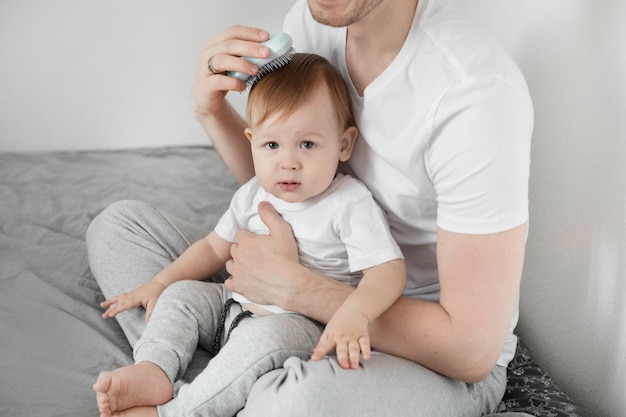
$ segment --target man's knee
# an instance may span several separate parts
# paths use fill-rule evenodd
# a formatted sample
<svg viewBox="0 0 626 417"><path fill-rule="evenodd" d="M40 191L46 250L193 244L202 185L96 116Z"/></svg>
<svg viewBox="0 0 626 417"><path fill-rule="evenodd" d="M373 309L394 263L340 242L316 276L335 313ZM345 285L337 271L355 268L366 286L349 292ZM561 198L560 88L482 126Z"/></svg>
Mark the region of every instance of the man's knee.
<svg viewBox="0 0 626 417"><path fill-rule="evenodd" d="M147 204L142 202L131 200L122 200L111 204L98 214L91 222L88 227L86 237L88 245L92 242L96 241L112 231L111 225L117 225L122 224L130 219L134 218L138 212L145 210Z"/></svg>
<svg viewBox="0 0 626 417"><path fill-rule="evenodd" d="M95 217L91 223L97 226L102 223L117 223L121 220L137 217L137 214L146 210L150 205L141 201L131 200L121 200L111 204L105 208Z"/></svg>
<svg viewBox="0 0 626 417"><path fill-rule="evenodd" d="M243 416L299 416L340 415L335 413L346 400L345 393L341 390L349 388L337 385L336 376L339 367L334 359L325 359L318 361L303 360L296 357L291 357L284 362L283 368L272 371L264 375L256 382L251 391L245 409L238 415Z"/></svg>

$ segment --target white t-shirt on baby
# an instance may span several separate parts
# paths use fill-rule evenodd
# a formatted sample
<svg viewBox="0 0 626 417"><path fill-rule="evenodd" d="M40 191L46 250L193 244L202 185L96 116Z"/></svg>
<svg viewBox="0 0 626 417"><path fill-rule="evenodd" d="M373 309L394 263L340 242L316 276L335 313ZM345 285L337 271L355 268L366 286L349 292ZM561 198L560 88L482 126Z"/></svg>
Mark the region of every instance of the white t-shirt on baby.
<svg viewBox="0 0 626 417"><path fill-rule="evenodd" d="M258 211L258 204L262 201L270 202L292 229L298 245L300 263L324 275L353 286L357 285L362 275L360 271L404 256L392 236L384 213L363 184L351 176L338 174L327 190L317 196L298 203L291 203L283 201L266 192L259 184L256 178L243 185L235 194L227 211L221 218L215 228L216 233L225 240L233 242L237 229L245 229L257 234L268 234L269 230L261 220ZM285 311L275 306L260 305L266 310L279 314ZM240 303L251 303L240 294L234 294L233 298Z"/></svg>

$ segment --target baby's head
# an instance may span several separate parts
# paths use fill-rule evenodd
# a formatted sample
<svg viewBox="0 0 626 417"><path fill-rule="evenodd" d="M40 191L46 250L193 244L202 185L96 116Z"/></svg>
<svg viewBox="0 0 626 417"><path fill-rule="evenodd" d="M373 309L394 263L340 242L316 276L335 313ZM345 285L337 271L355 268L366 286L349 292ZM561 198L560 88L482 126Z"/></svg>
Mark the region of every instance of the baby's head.
<svg viewBox="0 0 626 417"><path fill-rule="evenodd" d="M349 93L348 89L340 73L324 58L314 54L296 53L288 64L271 72L260 79L251 89L247 105L247 117L250 124L261 124L268 118L277 113L281 113L281 117L287 118L307 100L309 99L313 91L319 88L326 88L330 95L333 106L340 123L345 128L355 125Z"/></svg>
<svg viewBox="0 0 626 417"><path fill-rule="evenodd" d="M250 127L246 129L246 135L250 139L256 175L262 187L275 196L289 202L299 202L319 194L325 190L334 178L339 161L348 161L358 133L354 121L348 89L340 73L325 59L317 55L297 53L289 64L264 76L251 89L248 100L247 115Z"/></svg>

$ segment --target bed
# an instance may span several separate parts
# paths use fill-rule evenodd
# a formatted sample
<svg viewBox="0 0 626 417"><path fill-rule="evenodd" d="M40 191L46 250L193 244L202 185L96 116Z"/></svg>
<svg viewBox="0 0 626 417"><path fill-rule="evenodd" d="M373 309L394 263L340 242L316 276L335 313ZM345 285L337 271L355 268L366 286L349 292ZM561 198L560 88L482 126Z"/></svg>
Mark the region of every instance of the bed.
<svg viewBox="0 0 626 417"><path fill-rule="evenodd" d="M98 415L91 386L100 372L132 363L131 349L115 320L102 320L99 305L103 297L89 269L85 241L85 232L91 220L106 206L118 200L131 199L146 201L180 217L211 228L226 208L237 184L211 147L178 147L173 148L97 151L30 153L0 153L0 417L94 417ZM546 417L583 416L582 412L535 361L527 347L520 341L516 356L510 365L507 393L500 407L498 416L527 414Z"/></svg>

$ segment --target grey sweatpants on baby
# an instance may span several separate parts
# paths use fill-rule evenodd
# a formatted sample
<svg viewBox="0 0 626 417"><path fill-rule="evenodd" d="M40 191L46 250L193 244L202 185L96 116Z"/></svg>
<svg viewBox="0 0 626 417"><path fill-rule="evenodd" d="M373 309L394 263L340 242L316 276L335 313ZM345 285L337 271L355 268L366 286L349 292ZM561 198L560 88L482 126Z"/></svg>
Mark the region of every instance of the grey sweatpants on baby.
<svg viewBox="0 0 626 417"><path fill-rule="evenodd" d="M240 417L312 417L323 416L362 417L401 416L420 417L477 417L495 411L504 393L506 382L506 368L496 366L490 376L477 384L469 384L442 376L414 362L390 355L376 352L356 370L343 370L332 356L319 361L306 360L307 356L296 352L282 363L283 357L256 355L262 362L270 364L269 371L253 383L243 409L236 414ZM180 255L192 243L206 236L208 231L161 212L153 206L133 201L123 201L112 205L94 219L86 236L91 268L106 298L130 291L146 282ZM282 335L301 332L314 334L313 322L298 316L289 317L281 315L264 322L255 318L242 320L217 356L229 357L233 365L255 355L256 343L272 343L262 330L276 327L281 331L272 330L279 343ZM211 373L211 378L204 378L202 370L191 383L182 385L174 401L186 394L194 398L194 403L205 406L180 412L177 404L177 416L214 416L210 399L199 387L218 385L233 377L229 370ZM132 309L117 316L118 321L139 356L146 352L147 344L136 345L145 327L142 309ZM188 360L188 352L172 361L170 379L179 376ZM202 306L204 310L222 307L211 301ZM168 406L159 408L162 417L170 416ZM210 297L225 299L227 294L217 292ZM243 350L228 353L229 344ZM200 291L182 291L204 297ZM196 329L199 338L209 337ZM299 329L288 328L292 324Z"/></svg>
<svg viewBox="0 0 626 417"><path fill-rule="evenodd" d="M198 345L203 347L214 356L203 371L190 383L182 386L173 400L157 408L161 416L231 416L244 407L248 395L253 385L260 376L283 365L286 359L293 356L308 360L321 335L322 326L298 314L273 315L262 317L247 317L239 304L226 304L232 294L222 284L193 281L180 281L169 286L159 298L146 329L134 349L135 362L149 361L161 367L173 383L184 375Z"/></svg>

